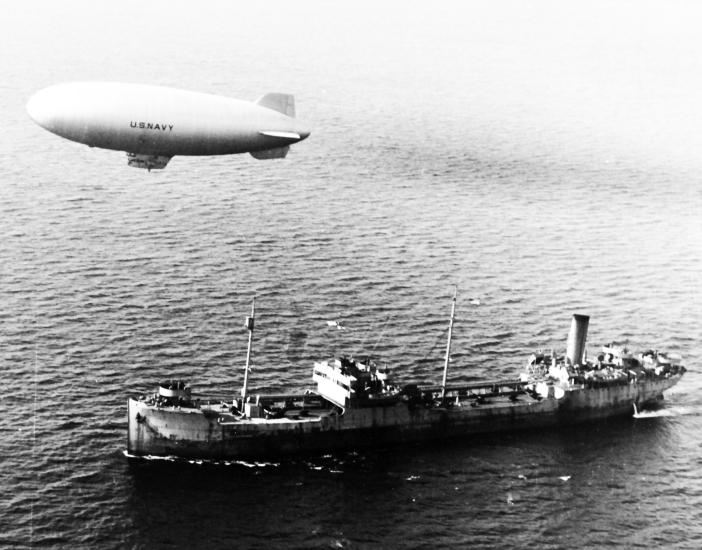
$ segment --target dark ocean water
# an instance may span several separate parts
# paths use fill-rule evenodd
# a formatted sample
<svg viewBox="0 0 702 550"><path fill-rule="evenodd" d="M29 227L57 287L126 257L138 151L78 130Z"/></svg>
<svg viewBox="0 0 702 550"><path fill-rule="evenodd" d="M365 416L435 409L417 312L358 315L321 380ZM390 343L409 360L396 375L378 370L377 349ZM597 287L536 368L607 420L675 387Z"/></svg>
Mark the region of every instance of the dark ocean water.
<svg viewBox="0 0 702 550"><path fill-rule="evenodd" d="M702 378L699 373L702 296L701 74L698 5L681 2L536 3L387 4L263 3L259 6L122 2L109 7L83 2L22 3L0 20L0 110L4 128L0 135L0 364L5 382L0 398L0 546L23 548L595 548L699 548L702 544ZM670 416L465 440L436 445L272 463L204 464L126 459L126 396L151 391L162 377L187 377L198 393L230 396L240 389L246 342L242 321L256 295L258 316L252 384L255 390L297 390L310 386L312 362L341 353L372 351L402 381L439 381L453 284L460 288L450 378L459 381L515 375L534 348L564 348L572 312L591 314L590 349L612 339L679 352L691 370L665 400ZM177 86L253 100L269 90L296 93L298 116L311 124L314 133L282 162L259 162L247 156L176 159L162 173L128 169L123 153L95 150L54 137L31 122L23 108L30 94L46 85L69 80L119 80ZM328 329L329 319L344 319L347 331Z"/></svg>

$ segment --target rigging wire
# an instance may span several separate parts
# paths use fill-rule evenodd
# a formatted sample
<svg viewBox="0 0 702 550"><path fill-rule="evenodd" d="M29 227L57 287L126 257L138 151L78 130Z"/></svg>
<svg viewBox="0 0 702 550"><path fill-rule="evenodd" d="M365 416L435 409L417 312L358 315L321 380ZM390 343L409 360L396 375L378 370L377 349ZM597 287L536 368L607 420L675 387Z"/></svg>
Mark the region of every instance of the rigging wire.
<svg viewBox="0 0 702 550"><path fill-rule="evenodd" d="M352 355L355 356L364 349L363 347L369 335L372 331L374 325L371 325L364 333L363 337L359 344L354 351ZM392 316L388 315L386 318L384 323L386 324Z"/></svg>
<svg viewBox="0 0 702 550"><path fill-rule="evenodd" d="M445 340L445 336L448 332L448 328L445 328L438 334L433 343L427 352L419 361L421 363L425 362L429 356L433 353L441 341Z"/></svg>
<svg viewBox="0 0 702 550"><path fill-rule="evenodd" d="M377 339L375 344L371 350L370 355L374 355L373 354L383 335L389 321L392 317L390 314L386 319L384 324Z"/></svg>

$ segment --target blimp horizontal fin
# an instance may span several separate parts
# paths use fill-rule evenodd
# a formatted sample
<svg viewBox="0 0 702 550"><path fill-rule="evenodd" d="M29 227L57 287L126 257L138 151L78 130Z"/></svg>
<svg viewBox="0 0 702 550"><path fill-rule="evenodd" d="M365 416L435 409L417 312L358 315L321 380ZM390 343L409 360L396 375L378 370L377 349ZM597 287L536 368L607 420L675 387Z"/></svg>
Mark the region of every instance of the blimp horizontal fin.
<svg viewBox="0 0 702 550"><path fill-rule="evenodd" d="M300 134L294 132L280 131L260 131L259 134L266 136L278 138L289 139L299 141L301 138Z"/></svg>
<svg viewBox="0 0 702 550"><path fill-rule="evenodd" d="M270 149L259 151L250 152L251 156L259 160L264 160L280 158L285 158L289 150L289 146L282 147Z"/></svg>
<svg viewBox="0 0 702 550"><path fill-rule="evenodd" d="M295 117L295 107L294 96L290 94L278 93L268 93L255 102L263 107L277 111L293 118Z"/></svg>

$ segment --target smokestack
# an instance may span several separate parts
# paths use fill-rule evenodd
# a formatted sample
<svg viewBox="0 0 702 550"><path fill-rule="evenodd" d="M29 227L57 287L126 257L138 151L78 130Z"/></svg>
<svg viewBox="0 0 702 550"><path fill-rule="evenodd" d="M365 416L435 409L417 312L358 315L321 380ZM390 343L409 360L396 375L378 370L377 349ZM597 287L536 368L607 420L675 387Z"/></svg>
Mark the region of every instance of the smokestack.
<svg viewBox="0 0 702 550"><path fill-rule="evenodd" d="M573 314L570 332L568 338L566 355L567 361L571 366L583 364L583 358L585 350L589 320L589 316L577 314Z"/></svg>

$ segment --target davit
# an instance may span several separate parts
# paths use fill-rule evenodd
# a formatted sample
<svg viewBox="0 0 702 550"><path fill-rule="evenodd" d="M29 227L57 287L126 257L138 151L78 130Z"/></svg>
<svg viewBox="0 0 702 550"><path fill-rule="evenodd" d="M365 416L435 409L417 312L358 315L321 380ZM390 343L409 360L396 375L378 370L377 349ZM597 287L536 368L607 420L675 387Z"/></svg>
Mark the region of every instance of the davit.
<svg viewBox="0 0 702 550"><path fill-rule="evenodd" d="M307 138L311 132L307 126L295 119L294 96L281 93L268 93L254 103L226 97L165 87L136 84L101 82L77 82L53 85L38 92L31 97L26 107L31 118L44 129L67 139L95 147L127 152L129 166L150 169L163 169L174 155L198 156L249 153L257 159L285 158L291 145Z"/></svg>

